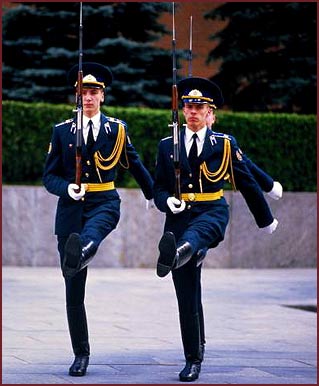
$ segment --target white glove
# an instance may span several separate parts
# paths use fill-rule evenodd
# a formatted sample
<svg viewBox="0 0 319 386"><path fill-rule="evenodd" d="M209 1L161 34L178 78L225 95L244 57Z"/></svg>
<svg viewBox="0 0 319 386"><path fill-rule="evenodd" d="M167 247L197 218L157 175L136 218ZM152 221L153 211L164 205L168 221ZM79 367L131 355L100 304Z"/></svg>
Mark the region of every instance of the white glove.
<svg viewBox="0 0 319 386"><path fill-rule="evenodd" d="M266 233L271 234L276 230L278 224L278 220L276 219L274 219L272 223L269 225L263 228L260 228L266 232Z"/></svg>
<svg viewBox="0 0 319 386"><path fill-rule="evenodd" d="M73 184L73 183L68 185L68 193L70 197L77 201L81 199L85 194L85 184L81 184L81 188L79 192L76 192L74 191L79 189L79 187L77 184Z"/></svg>
<svg viewBox="0 0 319 386"><path fill-rule="evenodd" d="M172 213L175 214L182 212L185 209L186 205L185 201L183 200L181 200L181 201L176 198L172 196L173 197L168 197L167 202L167 204Z"/></svg>
<svg viewBox="0 0 319 386"><path fill-rule="evenodd" d="M154 199L149 199L151 200L146 200L146 210L148 210L154 208L155 208L155 206Z"/></svg>
<svg viewBox="0 0 319 386"><path fill-rule="evenodd" d="M272 190L271 191L267 193L272 199L277 200L281 198L282 198L283 191L283 187L282 186L278 181L274 181Z"/></svg>

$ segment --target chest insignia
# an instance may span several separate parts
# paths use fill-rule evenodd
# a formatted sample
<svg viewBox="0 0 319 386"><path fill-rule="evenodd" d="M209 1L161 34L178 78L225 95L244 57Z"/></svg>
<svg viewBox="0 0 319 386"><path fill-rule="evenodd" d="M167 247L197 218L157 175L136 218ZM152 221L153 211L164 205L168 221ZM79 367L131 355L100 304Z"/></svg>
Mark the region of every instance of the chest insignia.
<svg viewBox="0 0 319 386"><path fill-rule="evenodd" d="M111 128L109 122L106 122L104 125L104 129L105 129L107 134L111 133Z"/></svg>
<svg viewBox="0 0 319 386"><path fill-rule="evenodd" d="M216 143L217 145L217 141L215 136L213 135L212 134L209 138L212 145L213 147Z"/></svg>
<svg viewBox="0 0 319 386"><path fill-rule="evenodd" d="M76 124L77 123L73 122L70 128L71 133L74 134L76 133Z"/></svg>

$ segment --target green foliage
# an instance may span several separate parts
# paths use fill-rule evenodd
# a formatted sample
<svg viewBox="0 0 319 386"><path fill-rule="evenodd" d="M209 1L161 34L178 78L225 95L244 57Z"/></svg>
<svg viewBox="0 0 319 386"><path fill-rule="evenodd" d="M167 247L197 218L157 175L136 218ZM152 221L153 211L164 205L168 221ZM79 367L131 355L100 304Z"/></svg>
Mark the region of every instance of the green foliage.
<svg viewBox="0 0 319 386"><path fill-rule="evenodd" d="M308 115L268 113L232 113L224 112L220 117L214 130L230 134L234 136L242 149L249 157L276 180L280 181L286 191L316 191L317 184L316 177L316 133L317 121L315 115Z"/></svg>
<svg viewBox="0 0 319 386"><path fill-rule="evenodd" d="M222 85L226 103L234 111L259 111L296 112L306 114L316 114L317 53L317 10L315 2L252 2L248 3L228 2L206 14L206 19L220 19L229 21L226 27L210 37L219 42L218 46L208 54L208 62L222 60L220 72L211 79Z"/></svg>
<svg viewBox="0 0 319 386"><path fill-rule="evenodd" d="M110 67L114 77L113 83L108 91L108 105L166 107L170 106L170 97L172 62L170 50L164 50L154 46L153 42L168 33L163 25L158 22L161 13L169 10L169 3L130 3L124 2L102 3L83 3L83 61L92 61L101 63ZM3 15L3 37L2 41L3 65L3 99L10 100L56 103L67 103L73 99L74 91L73 86L67 85L67 71L79 61L79 3L62 2L56 3L37 2L19 4L16 8L5 9Z"/></svg>
<svg viewBox="0 0 319 386"><path fill-rule="evenodd" d="M285 191L316 191L317 184L316 177L316 115L310 115L259 113L235 113L218 111L218 120L213 130L234 135L243 151L259 166L282 183ZM40 103L28 103L8 101L4 101L2 107L3 130L2 134L3 182L10 184L17 183L22 184L40 184L45 160L54 124L64 121L73 115L72 111L74 106L61 104L55 105ZM106 115L119 118L127 122L129 134L132 142L150 172L154 173L157 148L160 139L170 135L170 129L168 125L171 121L171 110L113 107L108 106L101 109ZM116 183L117 187L136 187L136 183L128 171L120 168Z"/></svg>

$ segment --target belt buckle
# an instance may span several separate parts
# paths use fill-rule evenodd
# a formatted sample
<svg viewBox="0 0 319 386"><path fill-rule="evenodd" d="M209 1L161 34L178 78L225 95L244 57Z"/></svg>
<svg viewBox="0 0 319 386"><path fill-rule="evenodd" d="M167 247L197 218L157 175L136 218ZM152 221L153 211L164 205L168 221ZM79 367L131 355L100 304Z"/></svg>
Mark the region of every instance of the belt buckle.
<svg viewBox="0 0 319 386"><path fill-rule="evenodd" d="M195 193L188 193L188 197L189 201L195 201L196 196Z"/></svg>

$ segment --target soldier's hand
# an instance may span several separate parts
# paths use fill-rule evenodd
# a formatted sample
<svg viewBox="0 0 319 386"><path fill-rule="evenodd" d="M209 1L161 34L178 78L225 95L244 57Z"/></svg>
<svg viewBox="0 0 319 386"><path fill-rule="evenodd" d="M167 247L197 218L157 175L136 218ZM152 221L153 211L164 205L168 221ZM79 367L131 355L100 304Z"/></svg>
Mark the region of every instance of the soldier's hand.
<svg viewBox="0 0 319 386"><path fill-rule="evenodd" d="M276 219L274 219L272 223L269 225L263 228L260 228L266 232L266 233L271 234L275 231L278 225L278 220Z"/></svg>
<svg viewBox="0 0 319 386"><path fill-rule="evenodd" d="M186 205L185 201L183 200L181 200L181 201L174 197L168 197L167 202L167 204L172 213L175 214L182 212L185 209Z"/></svg>
<svg viewBox="0 0 319 386"><path fill-rule="evenodd" d="M68 185L68 193L71 198L77 201L81 199L85 194L85 184L81 184L81 188L79 192L75 192L78 191L79 187L77 184L73 184L73 183Z"/></svg>
<svg viewBox="0 0 319 386"><path fill-rule="evenodd" d="M277 200L281 198L282 198L283 191L283 187L282 186L278 181L274 181L273 187L271 191L267 193L272 199Z"/></svg>

